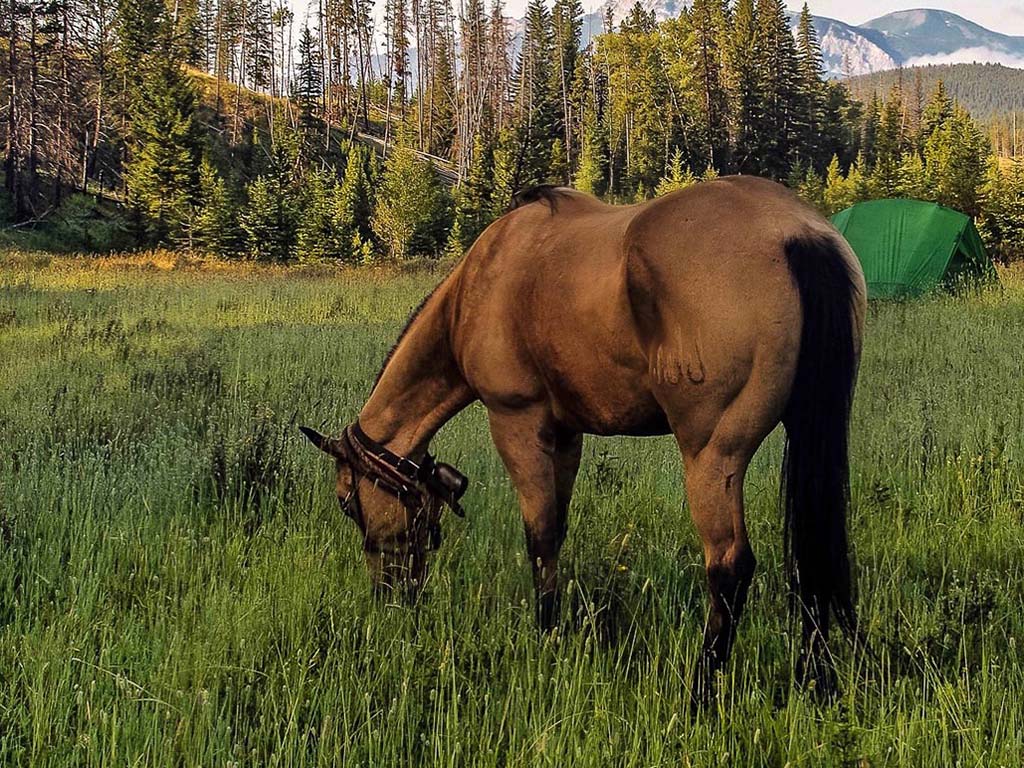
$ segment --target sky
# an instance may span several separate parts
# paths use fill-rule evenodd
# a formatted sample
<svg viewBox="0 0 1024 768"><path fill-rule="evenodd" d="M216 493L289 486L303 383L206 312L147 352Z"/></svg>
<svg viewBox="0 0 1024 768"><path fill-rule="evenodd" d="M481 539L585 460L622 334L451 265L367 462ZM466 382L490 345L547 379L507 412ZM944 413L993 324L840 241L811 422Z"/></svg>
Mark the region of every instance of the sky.
<svg viewBox="0 0 1024 768"><path fill-rule="evenodd" d="M891 12L919 8L932 8L951 11L993 31L1005 34L1024 36L1024 0L854 0L807 0L813 14L834 18L852 24L860 24ZM528 0L506 0L506 14L515 17L522 17ZM305 18L309 0L290 0L296 12L296 20L300 22ZM603 0L583 0L584 7L588 12L602 5ZM786 0L793 10L798 10L802 5L802 0ZM383 6L383 1L377 0L374 5ZM458 0L454 0L453 5L458 9ZM316 8L316 0L312 0L312 7Z"/></svg>

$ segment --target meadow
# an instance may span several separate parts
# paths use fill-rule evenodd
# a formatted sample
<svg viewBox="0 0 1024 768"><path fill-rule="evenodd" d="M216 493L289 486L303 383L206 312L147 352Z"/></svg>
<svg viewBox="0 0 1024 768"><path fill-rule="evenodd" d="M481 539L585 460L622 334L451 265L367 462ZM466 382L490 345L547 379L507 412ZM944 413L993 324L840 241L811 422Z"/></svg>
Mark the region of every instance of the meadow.
<svg viewBox="0 0 1024 768"><path fill-rule="evenodd" d="M703 563L684 500L678 456L671 439L587 439L565 555L567 589L560 631L544 637L534 629L529 569L514 495L491 443L481 407L471 407L440 433L435 452L471 477L465 521L448 516L423 603L414 609L371 599L355 530L332 497L332 467L296 431L299 423L335 430L355 417L382 359L410 310L441 276L437 271L280 269L196 264L161 255L128 259L61 258L12 252L0 255L0 765L407 766L1020 766L1024 752L1024 270L1002 272L1003 289L872 306L853 423L851 527L861 616L874 652L869 657L834 643L843 694L826 706L792 686L795 625L788 620L777 494L783 435L776 431L758 454L746 481L749 527L759 566L733 658L714 708L689 720L687 687L705 615Z"/></svg>

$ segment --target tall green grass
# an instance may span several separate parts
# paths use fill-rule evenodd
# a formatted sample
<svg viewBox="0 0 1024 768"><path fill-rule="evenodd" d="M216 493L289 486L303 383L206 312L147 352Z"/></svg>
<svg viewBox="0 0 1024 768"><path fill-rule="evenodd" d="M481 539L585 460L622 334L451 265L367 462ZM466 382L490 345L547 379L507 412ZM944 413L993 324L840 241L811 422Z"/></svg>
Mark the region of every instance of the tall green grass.
<svg viewBox="0 0 1024 768"><path fill-rule="evenodd" d="M791 687L794 628L787 618L777 494L782 434L773 435L756 457L746 483L750 531L760 565L717 707L690 722L686 685L699 645L705 607L700 549L684 506L679 459L670 439L587 439L564 560L569 581L560 632L545 638L534 629L529 572L514 495L489 439L483 409L472 406L438 435L437 452L472 477L465 521L446 517L444 546L434 561L426 599L416 610L371 601L355 530L332 498L331 467L296 433L297 422L337 428L355 417L382 358L408 313L439 275L193 269L156 260L116 263L7 254L0 267L0 765L471 765L475 766L830 765L1020 765L1024 751L1024 534L1024 274L1005 274L1005 291L872 306L853 428L853 519L860 610L875 656L854 656L841 641L835 645L844 693L827 707Z"/></svg>

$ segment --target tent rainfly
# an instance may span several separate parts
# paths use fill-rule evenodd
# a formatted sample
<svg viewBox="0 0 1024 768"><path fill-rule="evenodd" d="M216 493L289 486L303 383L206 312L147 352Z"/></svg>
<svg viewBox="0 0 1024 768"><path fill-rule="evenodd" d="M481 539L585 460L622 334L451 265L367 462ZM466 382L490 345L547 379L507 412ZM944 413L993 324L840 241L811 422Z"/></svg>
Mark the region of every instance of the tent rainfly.
<svg viewBox="0 0 1024 768"><path fill-rule="evenodd" d="M966 281L991 281L997 279L995 270L972 220L960 212L931 203L909 199L882 199L857 204L834 215L831 221L848 241L862 264L870 298L880 298L919 295L940 285L953 286Z"/></svg>

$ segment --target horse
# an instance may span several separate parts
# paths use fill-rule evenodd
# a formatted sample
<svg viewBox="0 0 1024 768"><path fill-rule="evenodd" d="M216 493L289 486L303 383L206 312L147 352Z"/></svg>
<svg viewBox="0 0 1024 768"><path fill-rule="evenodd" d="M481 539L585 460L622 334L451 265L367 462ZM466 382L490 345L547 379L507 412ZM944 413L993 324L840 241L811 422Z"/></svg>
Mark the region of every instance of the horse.
<svg viewBox="0 0 1024 768"><path fill-rule="evenodd" d="M492 223L413 314L385 362L357 421L333 438L303 426L303 434L336 461L336 492L341 506L360 528L367 567L377 588L402 584L413 593L425 579L427 553L439 544L442 507L456 510L468 482L457 470L428 454L429 441L447 421L473 401L481 401L487 412L491 435L518 495L535 584L537 621L546 630L558 622L558 563L584 435L674 436L682 457L687 503L702 544L710 606L693 686L694 702L708 700L715 673L729 657L756 563L744 520L744 475L755 450L781 421L787 433L782 475L786 562L795 612L803 619L798 679L818 678L823 692L835 681L827 646L832 613L843 629L856 631L846 518L849 504L848 435L866 308L866 288L857 257L831 224L780 184L754 177L735 176L707 182L637 205L614 206L572 189L542 186L519 193L514 209Z"/></svg>

